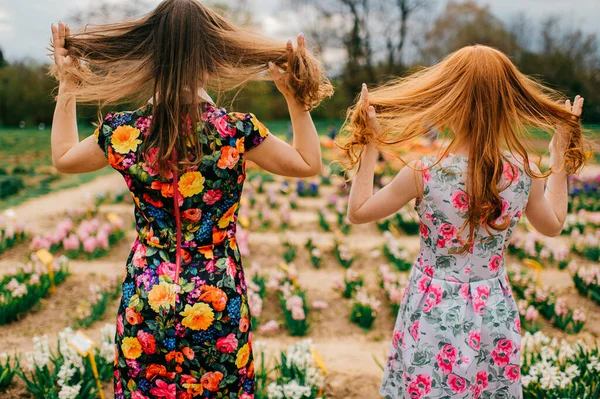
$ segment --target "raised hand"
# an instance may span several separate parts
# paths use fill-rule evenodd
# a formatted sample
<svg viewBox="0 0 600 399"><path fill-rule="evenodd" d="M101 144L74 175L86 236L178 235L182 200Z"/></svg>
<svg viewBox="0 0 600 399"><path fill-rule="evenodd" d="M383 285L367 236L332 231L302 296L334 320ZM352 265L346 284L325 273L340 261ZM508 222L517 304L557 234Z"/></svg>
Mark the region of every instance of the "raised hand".
<svg viewBox="0 0 600 399"><path fill-rule="evenodd" d="M52 40L52 44L54 51L54 56L53 54L54 61L58 70L59 79L61 83L69 83L71 79L66 71L75 64L72 57L68 55L68 51L65 46L66 39L70 36L70 29L68 25L61 22L59 22L57 27L55 24L51 24Z"/></svg>
<svg viewBox="0 0 600 399"><path fill-rule="evenodd" d="M273 62L269 62L268 65L272 79L279 91L289 100L293 99L294 95L290 88L289 80L292 75L287 71L285 71L280 68ZM288 67L292 65L297 53L301 53L306 51L306 44L304 34L300 33L297 38L297 47L295 50L291 39L287 43L287 61Z"/></svg>
<svg viewBox="0 0 600 399"><path fill-rule="evenodd" d="M381 126L377 118L376 110L369 102L369 94L367 86L364 82L362 85L361 94L359 102L361 107L366 113L368 117L367 122L368 128L372 130L374 134L379 134L381 131Z"/></svg>
<svg viewBox="0 0 600 399"><path fill-rule="evenodd" d="M556 126L556 133L553 137L549 145L550 150L560 152L561 156L569 146L571 132L563 125ZM584 98L578 95L577 95L574 100L572 105L570 100L566 100L564 105L565 109L576 117L580 117L582 113Z"/></svg>

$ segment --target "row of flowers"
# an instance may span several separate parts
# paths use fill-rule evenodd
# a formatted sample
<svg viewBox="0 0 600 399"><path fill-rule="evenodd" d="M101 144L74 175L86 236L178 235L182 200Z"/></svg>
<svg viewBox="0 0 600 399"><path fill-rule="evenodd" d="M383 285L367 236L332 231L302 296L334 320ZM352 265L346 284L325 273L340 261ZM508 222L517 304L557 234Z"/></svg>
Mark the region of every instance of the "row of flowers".
<svg viewBox="0 0 600 399"><path fill-rule="evenodd" d="M536 284L532 278L518 265L514 264L508 270L509 277L514 293L525 302L520 302L519 309L521 316L523 329L527 331L536 331L538 313L557 327L569 334L574 334L580 332L585 325L586 315L580 308L572 309L568 307L566 298L557 296L554 292L546 290Z"/></svg>
<svg viewBox="0 0 600 399"><path fill-rule="evenodd" d="M119 296L121 292L121 285L117 278L107 278L99 284L97 283L91 283L89 287L90 293L88 297L82 300L76 309L76 316L74 322L76 327L88 328L95 322L102 319L110 303L116 300Z"/></svg>
<svg viewBox="0 0 600 399"><path fill-rule="evenodd" d="M22 380L28 392L36 399L92 399L98 397L98 388L91 361L88 357L82 357L69 343L75 333L70 327L59 333L56 350L51 350L47 336L33 337L33 350L22 357L17 355L12 357L5 353L0 355L0 390L9 387L17 375ZM114 324L107 324L103 327L101 342L93 351L94 361L97 368L99 380L106 382L111 380L113 376L114 344L115 328Z"/></svg>
<svg viewBox="0 0 600 399"><path fill-rule="evenodd" d="M565 340L552 339L541 332L533 334L526 332L522 338L521 345L521 378L524 399L596 398L600 389L600 354L597 346L591 347L580 341L573 345Z"/></svg>
<svg viewBox="0 0 600 399"><path fill-rule="evenodd" d="M595 212L600 211L600 196L598 195L600 191L600 175L592 177L586 177L570 176L569 181L569 209L572 213L574 211L585 210Z"/></svg>
<svg viewBox="0 0 600 399"><path fill-rule="evenodd" d="M418 215L411 205L406 205L391 217L376 222L377 225L381 232L402 230L408 235L418 235L420 230L420 223Z"/></svg>
<svg viewBox="0 0 600 399"><path fill-rule="evenodd" d="M413 259L410 255L407 250L401 247L398 238L397 240L391 232L387 231L383 233L386 240L382 248L382 252L385 257L393 264L398 271L406 272L410 270L413 264Z"/></svg>
<svg viewBox="0 0 600 399"><path fill-rule="evenodd" d="M308 332L310 325L308 318L309 308L307 300L307 291L299 286L297 282L297 272L294 264L282 264L279 270L271 274L267 287L270 289L276 290L283 313L285 324L291 336L305 336Z"/></svg>
<svg viewBox="0 0 600 399"><path fill-rule="evenodd" d="M529 258L541 263L549 264L556 264L560 269L564 269L568 264L570 260L570 251L568 247L555 241L549 243L545 237L536 232L525 232L518 230L512 235L508 249L509 253L514 255L521 259Z"/></svg>
<svg viewBox="0 0 600 399"><path fill-rule="evenodd" d="M0 214L0 254L19 243L24 241L26 238L25 225L22 221L18 219L16 214L13 209L9 209Z"/></svg>
<svg viewBox="0 0 600 399"><path fill-rule="evenodd" d="M71 258L77 258L84 255L89 259L93 259L105 256L113 245L124 237L125 233L123 219L115 214L112 213L107 215L107 219L102 221L97 217L82 220L78 225L71 217L67 217L60 222L53 233L33 237L30 247L33 250L46 249L52 252L63 251Z"/></svg>
<svg viewBox="0 0 600 399"><path fill-rule="evenodd" d="M598 228L593 231L589 229L584 230L582 234L579 229L574 229L571 234L573 244L572 245L572 250L585 258L595 262L600 262L600 228Z"/></svg>
<svg viewBox="0 0 600 399"><path fill-rule="evenodd" d="M255 352L260 358L256 373L256 386L255 399L317 399L324 398L324 392L326 376L326 370L325 363L312 344L311 340L304 340L288 346L287 350L282 352L270 359L264 345L260 340L254 344Z"/></svg>
<svg viewBox="0 0 600 399"><path fill-rule="evenodd" d="M588 297L599 305L600 305L600 266L596 264L592 265L579 267L573 262L572 278L576 288L581 295Z"/></svg>
<svg viewBox="0 0 600 399"><path fill-rule="evenodd" d="M347 269L343 276L338 276L334 281L334 290L340 293L343 298L350 299L350 321L356 324L365 330L370 330L380 310L381 304L374 296L369 295L364 285L364 277L352 269Z"/></svg>
<svg viewBox="0 0 600 399"><path fill-rule="evenodd" d="M600 227L600 212L590 212L583 210L581 210L576 213L570 213L567 215L563 229L563 234L569 234L575 229L582 231L589 227L596 228Z"/></svg>
<svg viewBox="0 0 600 399"><path fill-rule="evenodd" d="M14 321L18 319L40 303L41 299L47 296L50 292L53 285L61 285L69 275L68 262L68 258L64 256L54 259L51 266L52 270L52 276L50 275L48 267L41 262L34 253L29 262L23 265L9 269L5 275L0 279L0 326Z"/></svg>

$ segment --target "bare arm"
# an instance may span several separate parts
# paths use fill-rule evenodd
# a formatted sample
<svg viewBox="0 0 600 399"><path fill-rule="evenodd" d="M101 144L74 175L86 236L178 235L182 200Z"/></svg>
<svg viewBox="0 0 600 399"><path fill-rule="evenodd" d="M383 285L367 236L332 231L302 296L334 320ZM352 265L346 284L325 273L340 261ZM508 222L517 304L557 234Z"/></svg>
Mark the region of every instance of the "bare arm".
<svg viewBox="0 0 600 399"><path fill-rule="evenodd" d="M306 177L319 174L322 169L322 164L320 143L317 131L310 114L302 104L298 103L286 86L286 74L278 70L272 62L269 66L273 80L286 99L293 127L294 137L292 146L272 135L268 136L261 145L249 151L244 155L245 159L254 162L264 169L275 174L293 177ZM298 37L298 51L304 51L305 45L304 37L301 33ZM288 52L294 52L291 40L288 44Z"/></svg>
<svg viewBox="0 0 600 399"><path fill-rule="evenodd" d="M418 197L421 189L419 182L421 181L419 172L415 170L418 162L413 162L399 172L393 181L373 195L373 188L374 170L378 155L378 151L374 144L368 144L362 156L359 168L354 178L350 193L348 209L348 217L352 224L360 224L374 221L388 216L396 212L412 199ZM380 128L376 118L375 108L368 105L368 92L365 84L361 93L363 104L367 107L371 125L376 131Z"/></svg>
<svg viewBox="0 0 600 399"><path fill-rule="evenodd" d="M52 25L52 31L54 46L54 58L59 70L60 80L56 106L53 119L51 134L52 159L54 166L62 173L82 173L91 172L104 167L109 164L102 151L98 146L93 135L80 142L78 132L76 110L76 99L65 92L71 83L63 70L74 61L67 55L67 51L64 47L65 39L70 33L67 25L59 23L58 27Z"/></svg>
<svg viewBox="0 0 600 399"><path fill-rule="evenodd" d="M566 217L568 208L568 199L567 172L563 169L564 153L569 141L569 134L563 127L557 127L557 131L552 140L549 147L550 151L550 162L553 173L547 179L547 183L545 188L546 179L533 179L528 203L525 213L528 219L535 229L546 236L558 236L562 231ZM583 103L584 99L577 95L572 106L569 100L565 103L565 108L576 115L581 115Z"/></svg>

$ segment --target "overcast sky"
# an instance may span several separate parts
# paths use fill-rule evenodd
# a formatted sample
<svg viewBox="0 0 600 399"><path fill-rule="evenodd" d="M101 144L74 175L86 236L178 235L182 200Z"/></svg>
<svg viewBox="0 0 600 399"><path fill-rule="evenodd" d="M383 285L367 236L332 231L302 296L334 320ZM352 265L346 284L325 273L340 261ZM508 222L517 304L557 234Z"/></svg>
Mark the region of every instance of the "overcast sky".
<svg viewBox="0 0 600 399"><path fill-rule="evenodd" d="M0 0L0 47L9 61L30 57L41 61L45 60L46 47L49 40L50 24L59 20L64 20L75 11L89 4L93 4L95 0ZM559 15L567 26L580 25L586 32L595 33L600 36L600 0L579 0L575 1L557 0L476 0L480 3L489 4L493 12L501 18L507 20L519 12L525 12L534 22L550 15ZM288 0L248 0L258 10L267 10L258 20L262 22L266 35L274 37L290 36L300 28L290 19L290 13L283 10L281 4L285 5ZM449 0L433 0L438 10ZM156 4L161 0L150 0ZM110 0L116 2L122 0Z"/></svg>

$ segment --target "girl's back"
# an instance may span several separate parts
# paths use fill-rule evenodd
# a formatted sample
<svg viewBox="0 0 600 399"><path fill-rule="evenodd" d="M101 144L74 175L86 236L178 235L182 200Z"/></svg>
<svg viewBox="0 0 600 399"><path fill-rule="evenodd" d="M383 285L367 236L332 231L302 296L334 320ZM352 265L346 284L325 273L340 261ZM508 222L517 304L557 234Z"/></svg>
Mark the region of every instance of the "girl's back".
<svg viewBox="0 0 600 399"><path fill-rule="evenodd" d="M460 251L466 240L466 234L462 234L466 224L466 216L469 209L469 199L467 193L466 180L469 158L450 154L436 164L436 158L426 157L421 158L423 169L423 196L417 207L421 221L421 251L418 261L419 265L428 265L433 267L435 277L449 281L466 282L477 281L497 277L504 272L504 258L505 246L508 242L527 204L531 178L523 171L522 166L507 154L508 161L504 162L501 184L499 188L502 201L502 214L498 221L499 225L505 217L510 220L509 228L502 230L496 230L479 226L476 231L474 243L463 255Z"/></svg>

